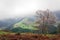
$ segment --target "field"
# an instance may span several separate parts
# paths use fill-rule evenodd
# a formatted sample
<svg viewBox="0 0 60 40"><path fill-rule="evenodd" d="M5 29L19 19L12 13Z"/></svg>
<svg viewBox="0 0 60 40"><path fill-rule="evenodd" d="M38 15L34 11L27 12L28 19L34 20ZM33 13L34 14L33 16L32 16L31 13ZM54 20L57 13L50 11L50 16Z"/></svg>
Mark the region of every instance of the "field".
<svg viewBox="0 0 60 40"><path fill-rule="evenodd" d="M39 34L27 33L3 33L5 34L0 34L0 40L60 40L60 34L49 34L43 35L45 34Z"/></svg>

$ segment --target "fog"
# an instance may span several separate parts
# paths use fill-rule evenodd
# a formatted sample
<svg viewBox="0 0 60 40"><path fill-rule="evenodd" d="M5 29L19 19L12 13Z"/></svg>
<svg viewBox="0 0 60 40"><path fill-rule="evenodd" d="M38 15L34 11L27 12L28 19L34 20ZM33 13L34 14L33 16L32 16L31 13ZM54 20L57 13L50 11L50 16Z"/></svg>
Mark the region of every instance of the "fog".
<svg viewBox="0 0 60 40"><path fill-rule="evenodd" d="M20 16L23 17L29 15L34 15L35 11L40 10L44 10L49 9L53 11L58 10L60 10L60 0L0 0L0 20L3 19L16 17Z"/></svg>

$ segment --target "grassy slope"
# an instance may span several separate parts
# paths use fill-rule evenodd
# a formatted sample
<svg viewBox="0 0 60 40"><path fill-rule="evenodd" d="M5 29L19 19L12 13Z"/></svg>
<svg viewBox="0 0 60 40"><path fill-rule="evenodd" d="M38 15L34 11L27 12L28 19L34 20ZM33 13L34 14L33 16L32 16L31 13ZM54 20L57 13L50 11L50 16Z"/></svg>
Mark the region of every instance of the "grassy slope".
<svg viewBox="0 0 60 40"><path fill-rule="evenodd" d="M35 25L33 20L31 24L26 24L23 22L29 22L27 17L26 19L25 17L25 19L13 25L14 26L12 30L13 31L18 32L16 31L21 32L31 32L31 31L35 32L39 33L37 32L41 33L41 30L40 30L36 27L33 26ZM48 27L49 31L48 29L49 33L55 33L56 31L56 27L55 27L52 25L51 25Z"/></svg>
<svg viewBox="0 0 60 40"><path fill-rule="evenodd" d="M14 27L14 28L19 27L25 29L37 30L39 29L35 27L33 27L34 23L33 21L31 24L27 25L22 22L24 22L28 20L27 18L23 20L22 21L15 24Z"/></svg>

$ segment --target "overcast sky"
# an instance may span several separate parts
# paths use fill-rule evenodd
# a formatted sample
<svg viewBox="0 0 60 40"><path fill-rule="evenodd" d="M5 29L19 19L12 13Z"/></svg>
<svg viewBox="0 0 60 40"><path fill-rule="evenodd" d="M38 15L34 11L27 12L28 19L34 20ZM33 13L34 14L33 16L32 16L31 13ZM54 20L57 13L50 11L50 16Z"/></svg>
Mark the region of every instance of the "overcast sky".
<svg viewBox="0 0 60 40"><path fill-rule="evenodd" d="M0 0L0 21L2 19L9 18L17 16L25 16L29 14L33 14L36 10L42 10L49 9L53 11L56 10L60 10L60 0Z"/></svg>

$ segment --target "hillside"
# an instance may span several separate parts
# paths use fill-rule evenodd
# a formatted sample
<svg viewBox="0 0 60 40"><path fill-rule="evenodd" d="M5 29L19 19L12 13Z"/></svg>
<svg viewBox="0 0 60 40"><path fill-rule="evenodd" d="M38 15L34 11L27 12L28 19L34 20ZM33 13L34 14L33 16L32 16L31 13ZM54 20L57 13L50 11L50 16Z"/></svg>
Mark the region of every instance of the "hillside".
<svg viewBox="0 0 60 40"><path fill-rule="evenodd" d="M19 27L25 29L35 30L39 30L37 28L33 27L34 23L35 20L31 19L33 18L24 18L22 21L17 23L13 25L15 27L13 28Z"/></svg>
<svg viewBox="0 0 60 40"><path fill-rule="evenodd" d="M16 32L32 32L37 33L41 33L41 29L40 31L39 28L33 26L36 25L34 23L36 19L35 18L35 17L30 18L32 17L25 17L24 19L19 22L15 23L12 28L11 31ZM55 33L57 28L55 26L51 25L47 27L49 28L48 29L49 33Z"/></svg>

